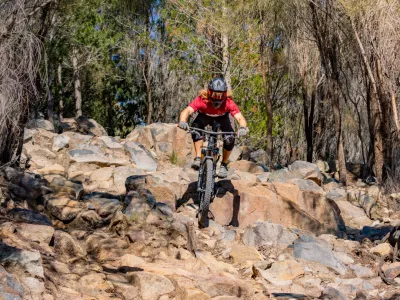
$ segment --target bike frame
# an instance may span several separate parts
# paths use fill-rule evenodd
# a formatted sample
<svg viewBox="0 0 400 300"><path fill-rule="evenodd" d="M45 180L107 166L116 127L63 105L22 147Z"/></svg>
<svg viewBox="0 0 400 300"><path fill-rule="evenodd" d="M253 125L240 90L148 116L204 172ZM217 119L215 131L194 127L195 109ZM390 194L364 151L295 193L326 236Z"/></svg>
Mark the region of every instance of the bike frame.
<svg viewBox="0 0 400 300"><path fill-rule="evenodd" d="M191 133L195 132L196 133L200 132L205 134L204 139L207 143L207 147L202 147L202 155L204 156L200 163L200 166L197 187L197 191L200 197L200 202L202 199L202 194L205 191L202 189L203 167L204 163L205 165L206 160L212 160L213 164L213 180L216 176L216 165L220 158L219 148L217 146L217 136L222 135L229 135L236 134L233 132L218 132L219 124L213 124L212 131L203 130L198 128L191 127L189 128ZM213 199L215 196L215 191L213 191Z"/></svg>

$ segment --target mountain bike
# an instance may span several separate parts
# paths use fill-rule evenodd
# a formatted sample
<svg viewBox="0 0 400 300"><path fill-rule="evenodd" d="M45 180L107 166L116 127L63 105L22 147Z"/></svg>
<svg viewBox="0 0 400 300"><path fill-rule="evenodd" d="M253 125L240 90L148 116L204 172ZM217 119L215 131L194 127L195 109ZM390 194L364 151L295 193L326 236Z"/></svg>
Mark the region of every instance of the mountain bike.
<svg viewBox="0 0 400 300"><path fill-rule="evenodd" d="M217 137L221 135L234 135L234 132L218 132L220 124L215 122L212 126L212 131L204 130L193 127L189 127L190 133L195 134L204 133L204 141L207 142L207 146L202 148L202 156L200 164L197 187L198 198L200 202L197 216L198 218L199 228L203 228L208 227L209 221L208 215L209 213L209 206L216 194L215 187L216 170L216 166L221 156L217 143Z"/></svg>

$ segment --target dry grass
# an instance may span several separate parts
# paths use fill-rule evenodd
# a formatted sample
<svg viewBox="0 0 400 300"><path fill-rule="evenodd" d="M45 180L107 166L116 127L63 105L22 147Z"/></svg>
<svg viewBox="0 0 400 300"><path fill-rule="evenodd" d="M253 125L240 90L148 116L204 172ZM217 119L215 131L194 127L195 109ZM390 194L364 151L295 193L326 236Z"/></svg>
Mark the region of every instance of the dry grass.
<svg viewBox="0 0 400 300"><path fill-rule="evenodd" d="M37 11L46 1L18 0L6 1L0 4L0 158L0 165L10 160L15 156L23 125L25 124L29 108L29 102L36 97L35 80L36 82L41 56L41 44L34 31L36 27L32 17Z"/></svg>

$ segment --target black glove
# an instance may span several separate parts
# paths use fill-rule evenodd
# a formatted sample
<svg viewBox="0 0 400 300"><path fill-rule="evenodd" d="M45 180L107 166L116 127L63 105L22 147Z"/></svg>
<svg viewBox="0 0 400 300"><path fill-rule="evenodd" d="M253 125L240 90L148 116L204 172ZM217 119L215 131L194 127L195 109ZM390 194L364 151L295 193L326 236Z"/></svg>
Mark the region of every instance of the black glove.
<svg viewBox="0 0 400 300"><path fill-rule="evenodd" d="M238 131L238 137L239 137L247 135L248 130L246 130L248 129L244 127L240 127Z"/></svg>
<svg viewBox="0 0 400 300"><path fill-rule="evenodd" d="M178 127L184 130L189 130L189 126L187 122L181 122L183 121L179 122Z"/></svg>

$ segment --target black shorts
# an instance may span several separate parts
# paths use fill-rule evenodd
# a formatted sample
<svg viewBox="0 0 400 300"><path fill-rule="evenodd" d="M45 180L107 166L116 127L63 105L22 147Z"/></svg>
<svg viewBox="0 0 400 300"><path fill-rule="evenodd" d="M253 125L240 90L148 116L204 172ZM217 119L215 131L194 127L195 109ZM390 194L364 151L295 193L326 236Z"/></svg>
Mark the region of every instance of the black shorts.
<svg viewBox="0 0 400 300"><path fill-rule="evenodd" d="M215 117L207 115L203 113L199 113L195 119L192 123L192 127L195 127L200 129L204 129L208 125L213 125L214 121L220 124L220 130L224 132L232 132L232 135L224 135L223 138L224 143L223 148L228 151L232 151L234 145L235 137L233 125L230 120L229 113L223 114L225 115ZM196 134L192 134L193 141L195 142L203 139L203 136Z"/></svg>

